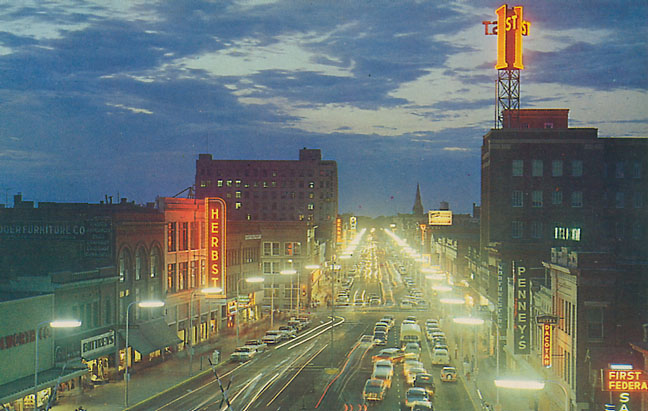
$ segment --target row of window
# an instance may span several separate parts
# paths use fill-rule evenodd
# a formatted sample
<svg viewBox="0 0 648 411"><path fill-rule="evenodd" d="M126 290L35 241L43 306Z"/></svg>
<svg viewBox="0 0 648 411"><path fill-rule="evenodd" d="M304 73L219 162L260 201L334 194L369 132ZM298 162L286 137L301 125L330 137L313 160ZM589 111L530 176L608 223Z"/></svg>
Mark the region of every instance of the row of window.
<svg viewBox="0 0 648 411"><path fill-rule="evenodd" d="M538 159L533 159L531 162L531 177L543 177L545 172L544 169L544 160ZM551 160L551 175L554 177L559 177L563 176L564 170L564 160ZM581 177L583 174L583 160L571 160L570 165L571 177ZM512 160L512 176L517 177L524 176L524 160Z"/></svg>
<svg viewBox="0 0 648 411"><path fill-rule="evenodd" d="M615 178L621 179L627 176L636 179L642 178L642 163L638 161L628 162L624 161L620 161L613 164L604 164L603 172L605 177L610 174L608 168L613 167L614 169L613 174ZM551 160L550 164L552 177L561 177L567 174L565 168L565 163L569 164L570 168L569 172L572 177L583 177L583 160L572 160L568 162L564 160ZM531 159L531 177L543 177L545 173L544 166L544 160L540 159ZM516 177L520 177L524 175L524 160L518 159L512 161L512 176Z"/></svg>
<svg viewBox="0 0 648 411"><path fill-rule="evenodd" d="M172 263L167 265L167 289L171 292L181 291L187 289L192 289L199 286L202 287L206 286L207 281L206 274L206 260L200 260L200 271L198 271L198 261L194 260L189 262Z"/></svg>
<svg viewBox="0 0 648 411"><path fill-rule="evenodd" d="M545 237L545 229L550 230L548 233L552 239L559 240L581 241L581 225L577 223L571 225L565 228L564 224L557 222L551 224L547 227L543 221L531 221L526 223L522 221L514 220L511 223L511 238L516 239L522 239L526 238L537 239L541 239ZM622 240L626 238L626 228L623 222L617 221L614 225L609 228L610 235L618 240ZM631 234L633 240L643 240L645 235L645 226L641 223L636 221L631 224ZM524 232L528 229L528 233Z"/></svg>
<svg viewBox="0 0 648 411"><path fill-rule="evenodd" d="M531 192L531 207L536 208L542 208L544 205L544 192L541 190L535 190ZM515 208L524 207L524 192L520 190L513 190L511 193L511 206ZM573 191L570 196L570 203L571 207L578 208L583 207L583 191ZM629 206L626 202L626 193L622 192L615 192L614 205L615 208L625 208ZM644 192L634 192L632 196L632 207L641 209L644 205ZM551 194L551 205L563 205L563 192L557 187ZM607 193L604 195L607 197Z"/></svg>
<svg viewBox="0 0 648 411"><path fill-rule="evenodd" d="M524 192L520 190L513 190L511 193L511 206L517 208L524 207ZM544 206L544 194L542 190L536 190L531 192L531 206L535 208L540 208ZM583 191L572 191L570 198L570 203L571 207L578 208L583 207ZM551 192L551 205L563 205L563 192L558 188Z"/></svg>
<svg viewBox="0 0 648 411"><path fill-rule="evenodd" d="M316 174L313 169L308 169L299 168L295 169L282 169L281 171L275 170L259 169L231 170L226 174L235 175L243 175L246 177L270 177L287 176L312 177ZM198 170L199 175L206 175L211 174L216 176L222 174L216 169L202 168ZM323 177L335 175L334 170L319 170L319 176ZM237 180L240 184L240 180Z"/></svg>
<svg viewBox="0 0 648 411"><path fill-rule="evenodd" d="M297 261L263 261L263 275L276 275L280 274L282 270L294 269L296 272L300 272L301 268L301 262Z"/></svg>
<svg viewBox="0 0 648 411"><path fill-rule="evenodd" d="M281 256L281 242L263 242L263 256ZM288 256L297 256L301 255L301 242L284 242L283 255Z"/></svg>
<svg viewBox="0 0 648 411"><path fill-rule="evenodd" d="M185 251L190 249L189 247L194 250L199 248L199 239L203 237L203 247L204 245L204 236L201 235L203 230L203 225L195 221L190 222L171 222L167 223L167 249L169 252L178 251Z"/></svg>
<svg viewBox="0 0 648 411"><path fill-rule="evenodd" d="M143 247L139 247L135 254L135 281L140 280L145 276L152 278L156 277L160 274L161 254L159 247L153 247L150 253L147 253ZM132 255L129 249L125 248L120 251L118 259L119 268L119 281L122 282L129 278L133 269Z"/></svg>
<svg viewBox="0 0 648 411"><path fill-rule="evenodd" d="M259 188L294 187L314 189L318 187L323 189L332 187L332 182L328 180L320 180L318 185L315 181L306 182L302 180L298 182L293 180L277 182L278 181L256 181L249 183L244 183L240 180L224 180L220 179L216 181L216 187L223 188L223 187L246 188ZM205 180L201 180L200 185L203 188L212 186L212 179L207 179Z"/></svg>
<svg viewBox="0 0 648 411"><path fill-rule="evenodd" d="M239 201L236 201L234 205L234 209L239 209L243 208L243 203ZM305 206L307 210L314 210L315 208L315 204L313 203L309 203ZM277 210L277 203L273 203L269 206L271 210ZM268 204L265 203L264 202L260 208L262 210L268 210ZM297 207L291 207L294 211ZM257 209L260 207L256 206L258 207L252 207ZM284 204L284 209L286 209L285 206Z"/></svg>

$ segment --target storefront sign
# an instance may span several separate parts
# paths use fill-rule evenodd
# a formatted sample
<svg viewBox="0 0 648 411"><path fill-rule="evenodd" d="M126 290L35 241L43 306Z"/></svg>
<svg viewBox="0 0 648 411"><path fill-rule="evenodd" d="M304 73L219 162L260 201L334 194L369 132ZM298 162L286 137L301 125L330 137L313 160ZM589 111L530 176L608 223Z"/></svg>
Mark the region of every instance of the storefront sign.
<svg viewBox="0 0 648 411"><path fill-rule="evenodd" d="M428 213L428 224L432 226L452 226L452 211L444 210L429 210Z"/></svg>
<svg viewBox="0 0 648 411"><path fill-rule="evenodd" d="M107 349L115 346L115 333L113 329L111 331L86 339L81 340L81 357L84 358L88 357L94 353L103 351Z"/></svg>
<svg viewBox="0 0 648 411"><path fill-rule="evenodd" d="M604 372L604 391L622 391L626 392L641 391L648 392L648 380L644 374L644 370L622 370L606 369Z"/></svg>
<svg viewBox="0 0 648 411"><path fill-rule="evenodd" d="M208 287L218 287L222 289L221 297L226 295L226 203L220 198L212 197L210 198L205 198L207 243L208 283ZM220 296L214 295L215 299Z"/></svg>
<svg viewBox="0 0 648 411"><path fill-rule="evenodd" d="M522 36L527 36L530 31L530 27L531 23L523 19L523 7L517 6L509 9L506 4L498 8L495 12L497 19L496 21L483 21L486 35L497 35L497 62L494 68L510 70L524 69L522 58Z"/></svg>
<svg viewBox="0 0 648 411"><path fill-rule="evenodd" d="M552 325L547 323L542 324L543 330L542 356L542 362L543 366L547 368L551 367L552 353Z"/></svg>
<svg viewBox="0 0 648 411"><path fill-rule="evenodd" d="M341 244L342 242L342 219L338 217L337 219L336 217L336 242L337 244Z"/></svg>
<svg viewBox="0 0 648 411"><path fill-rule="evenodd" d="M514 314L513 318L514 322L514 354L530 354L530 290L529 283L526 271L526 267L522 266L519 262L514 261L512 266L514 279Z"/></svg>
<svg viewBox="0 0 648 411"><path fill-rule="evenodd" d="M0 336L0 350L8 349L30 343L34 342L36 338L36 330L31 330L23 331L3 336ZM51 335L51 328L48 326L42 326L39 331L39 340L43 340L47 338Z"/></svg>

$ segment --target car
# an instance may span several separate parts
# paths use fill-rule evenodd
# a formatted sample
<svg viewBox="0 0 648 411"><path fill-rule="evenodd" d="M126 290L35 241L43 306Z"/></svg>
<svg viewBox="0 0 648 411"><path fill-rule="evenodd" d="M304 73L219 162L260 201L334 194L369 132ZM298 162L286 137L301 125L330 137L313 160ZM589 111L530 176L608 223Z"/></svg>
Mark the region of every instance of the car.
<svg viewBox="0 0 648 411"><path fill-rule="evenodd" d="M442 382L456 382L457 380L457 372L455 367L454 367L447 366L442 368L440 376Z"/></svg>
<svg viewBox="0 0 648 411"><path fill-rule="evenodd" d="M426 369L421 367L412 367L414 368L410 368L407 374L406 379L407 384L412 385L413 385L414 382L417 375L422 374L426 374L428 373Z"/></svg>
<svg viewBox="0 0 648 411"><path fill-rule="evenodd" d="M405 320L412 321L415 323L417 323L417 317L415 316L409 316L405 318L407 319Z"/></svg>
<svg viewBox="0 0 648 411"><path fill-rule="evenodd" d="M393 375L393 365L391 361L387 360L380 360L375 362L373 368L373 372L375 372L380 369L383 369L389 372L392 377Z"/></svg>
<svg viewBox="0 0 648 411"><path fill-rule="evenodd" d="M427 319L425 323L426 327L428 327L432 325L436 325L438 328L439 324L439 321L435 319Z"/></svg>
<svg viewBox="0 0 648 411"><path fill-rule="evenodd" d="M450 361L450 356L449 358L448 350L440 349L435 349L432 354L432 364L441 365L449 365Z"/></svg>
<svg viewBox="0 0 648 411"><path fill-rule="evenodd" d="M277 342L285 341L289 338L287 332L279 330L270 330L268 331L267 331L265 336L269 336L273 335L277 336ZM264 339L263 341L267 343Z"/></svg>
<svg viewBox="0 0 648 411"><path fill-rule="evenodd" d="M406 378L409 372L411 368L423 368L423 363L417 360L411 359L407 359L404 361L403 370L404 375Z"/></svg>
<svg viewBox="0 0 648 411"><path fill-rule="evenodd" d="M433 407L431 403L427 404L428 403L416 403L408 410L411 411L433 411Z"/></svg>
<svg viewBox="0 0 648 411"><path fill-rule="evenodd" d="M379 325L383 325L389 329L393 326L392 325L389 321L385 320L381 320L377 322L376 321L376 326Z"/></svg>
<svg viewBox="0 0 648 411"><path fill-rule="evenodd" d="M435 387L434 380L432 375L428 373L421 373L416 375L415 380L414 378L413 386L416 387L424 388L430 397L434 395L435 391Z"/></svg>
<svg viewBox="0 0 648 411"><path fill-rule="evenodd" d="M402 324L416 324L416 322L412 320L406 320L408 319L404 320L403 320Z"/></svg>
<svg viewBox="0 0 648 411"><path fill-rule="evenodd" d="M387 341L387 336L385 332L380 331L376 331L373 336L375 345L386 345Z"/></svg>
<svg viewBox="0 0 648 411"><path fill-rule="evenodd" d="M255 355L257 351L253 348L248 346L243 346L241 347L237 347L234 351L230 356L230 361L248 361L252 359Z"/></svg>
<svg viewBox="0 0 648 411"><path fill-rule="evenodd" d="M292 327L287 325L285 326L281 326L279 327L279 331L281 331L285 333L288 339L291 339L296 338L297 334L297 331Z"/></svg>
<svg viewBox="0 0 648 411"><path fill-rule="evenodd" d="M400 304L400 308L403 309L407 310L415 308L414 307L414 305L409 301L401 301Z"/></svg>
<svg viewBox="0 0 648 411"><path fill-rule="evenodd" d="M386 387L387 388L391 387L393 372L390 372L390 370L384 367L382 367L373 371L371 378L371 379L375 379L382 380Z"/></svg>
<svg viewBox="0 0 648 411"><path fill-rule="evenodd" d="M405 397L405 406L409 408L419 403L428 406L432 406L429 396L424 388L417 387L412 387L407 390Z"/></svg>
<svg viewBox="0 0 648 411"><path fill-rule="evenodd" d="M247 340L244 345L244 346L248 346L254 348L257 352L258 353L264 352L267 348L267 344L260 340L256 339L252 340Z"/></svg>
<svg viewBox="0 0 648 411"><path fill-rule="evenodd" d="M306 325L305 323L297 319L292 319L288 321L288 326L292 327L293 328L297 331L300 331L304 329Z"/></svg>
<svg viewBox="0 0 648 411"><path fill-rule="evenodd" d="M282 336L277 334L271 333L266 335L262 338L262 342L268 345L272 345L277 344L282 341Z"/></svg>
<svg viewBox="0 0 648 411"><path fill-rule="evenodd" d="M363 390L363 397L365 401L379 401L383 399L387 388L384 380L378 379L368 379L365 384Z"/></svg>
<svg viewBox="0 0 648 411"><path fill-rule="evenodd" d="M372 361L387 360L391 361L393 363L398 363L404 361L404 352L398 348L387 348L380 350L380 352L372 357Z"/></svg>
<svg viewBox="0 0 648 411"><path fill-rule="evenodd" d="M383 322L387 322L390 326L393 326L394 322L394 317L391 315L384 315L382 319L379 321Z"/></svg>
<svg viewBox="0 0 648 411"><path fill-rule="evenodd" d="M374 328L374 333L379 332L383 332L386 334L388 334L389 330L388 327L382 324L380 325L376 325Z"/></svg>
<svg viewBox="0 0 648 411"><path fill-rule="evenodd" d="M421 349L418 343L407 343L404 349L403 350L405 358L412 358L418 360L420 356L421 352Z"/></svg>

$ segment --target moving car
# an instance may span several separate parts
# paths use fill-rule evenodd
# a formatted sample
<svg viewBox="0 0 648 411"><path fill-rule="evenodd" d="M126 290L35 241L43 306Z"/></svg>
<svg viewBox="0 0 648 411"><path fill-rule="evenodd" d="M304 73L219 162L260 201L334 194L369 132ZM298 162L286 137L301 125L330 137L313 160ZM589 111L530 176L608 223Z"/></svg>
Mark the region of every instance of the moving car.
<svg viewBox="0 0 648 411"><path fill-rule="evenodd" d="M387 341L387 336L385 332L380 331L376 331L375 333L374 331L374 344L377 345L386 345Z"/></svg>
<svg viewBox="0 0 648 411"><path fill-rule="evenodd" d="M456 382L457 380L457 372L455 367L451 367L447 366L441 370L441 381L446 382Z"/></svg>
<svg viewBox="0 0 648 411"><path fill-rule="evenodd" d="M264 352L267 348L267 344L260 340L256 339L252 340L247 340L244 345L244 346L248 346L253 348L258 352L256 353Z"/></svg>
<svg viewBox="0 0 648 411"><path fill-rule="evenodd" d="M387 388L383 380L377 379L368 379L365 384L363 391L363 397L365 401L378 401L383 400Z"/></svg>
<svg viewBox="0 0 648 411"><path fill-rule="evenodd" d="M418 387L412 387L407 390L405 397L405 407L411 407L419 403L431 407L432 405L430 399L425 389Z"/></svg>
<svg viewBox="0 0 648 411"><path fill-rule="evenodd" d="M404 361L404 352L398 348L387 348L380 350L380 352L372 357L372 361L387 360L391 361L393 363L398 363Z"/></svg>
<svg viewBox="0 0 648 411"><path fill-rule="evenodd" d="M392 371L384 367L381 367L375 370L374 370L372 374L371 379L375 379L382 380L388 389L391 385L393 373L393 369Z"/></svg>
<svg viewBox="0 0 648 411"><path fill-rule="evenodd" d="M406 378L409 372L412 368L423 368L423 363L419 361L412 359L408 359L404 361L403 371L404 375Z"/></svg>
<svg viewBox="0 0 648 411"><path fill-rule="evenodd" d="M434 395L435 391L435 387L434 380L432 375L428 373L420 373L422 374L417 374L414 380L413 386L415 387L424 388L430 397Z"/></svg>
<svg viewBox="0 0 648 411"><path fill-rule="evenodd" d="M387 360L380 360L374 363L373 372L375 372L378 370L384 370L390 373L391 376L393 376L393 365L391 361Z"/></svg>
<svg viewBox="0 0 648 411"><path fill-rule="evenodd" d="M403 350L405 358L412 358L418 360L419 360L421 351L421 349L418 343L407 343L404 349Z"/></svg>
<svg viewBox="0 0 648 411"><path fill-rule="evenodd" d="M413 385L414 382L417 375L422 374L428 374L427 370L421 367L412 367L414 368L410 368L407 374L406 379L407 384L412 385Z"/></svg>
<svg viewBox="0 0 648 411"><path fill-rule="evenodd" d="M435 349L432 354L432 364L443 365L449 365L450 361L450 356L449 358L448 350L440 349Z"/></svg>

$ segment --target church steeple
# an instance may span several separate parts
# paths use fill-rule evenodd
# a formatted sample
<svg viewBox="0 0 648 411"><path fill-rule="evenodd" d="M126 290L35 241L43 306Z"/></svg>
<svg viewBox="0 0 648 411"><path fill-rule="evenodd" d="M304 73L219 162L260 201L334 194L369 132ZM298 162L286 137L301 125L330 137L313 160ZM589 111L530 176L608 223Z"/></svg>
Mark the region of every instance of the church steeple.
<svg viewBox="0 0 648 411"><path fill-rule="evenodd" d="M417 184L415 202L413 207L412 212L415 215L423 215L424 211L421 199L419 182Z"/></svg>

